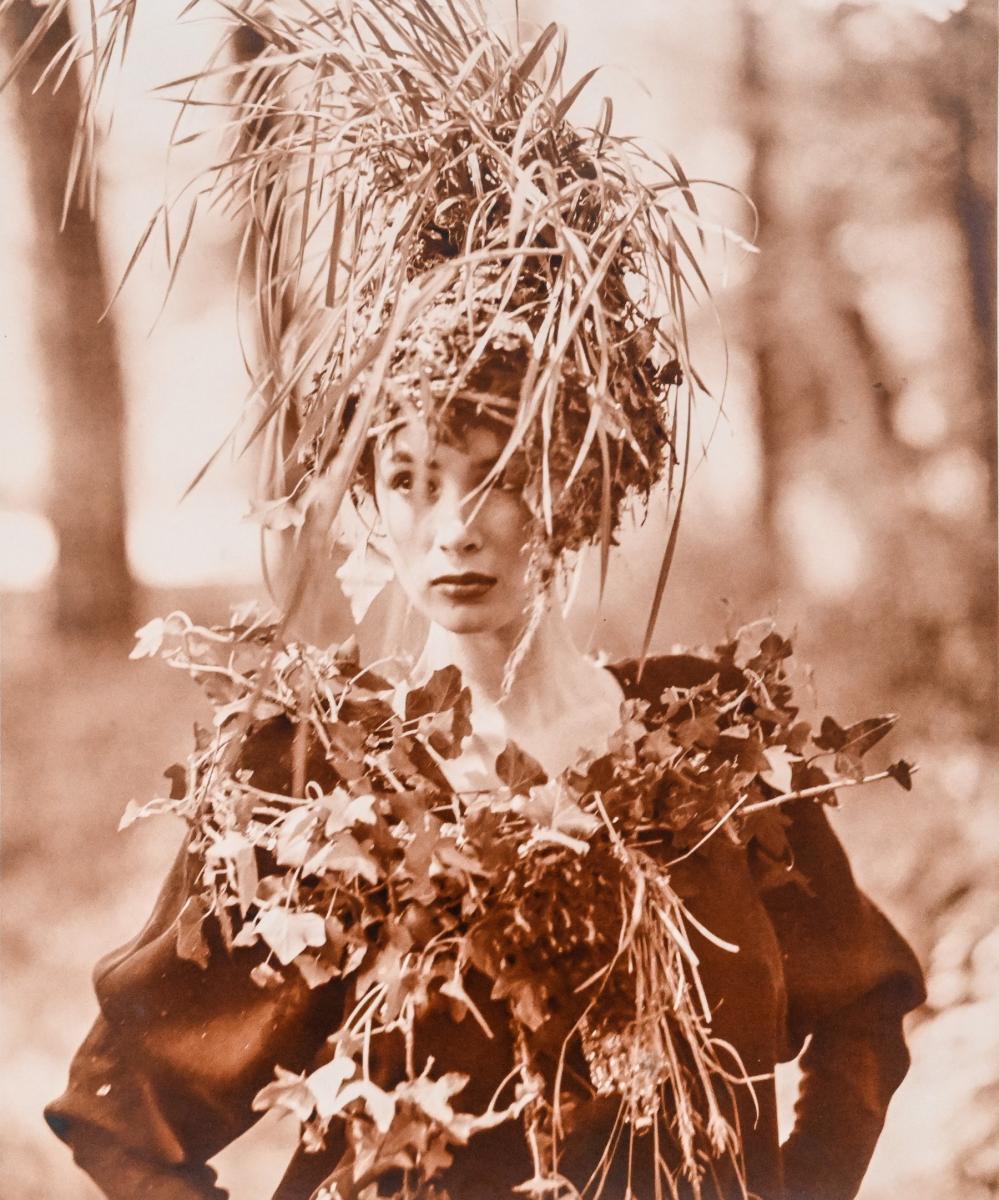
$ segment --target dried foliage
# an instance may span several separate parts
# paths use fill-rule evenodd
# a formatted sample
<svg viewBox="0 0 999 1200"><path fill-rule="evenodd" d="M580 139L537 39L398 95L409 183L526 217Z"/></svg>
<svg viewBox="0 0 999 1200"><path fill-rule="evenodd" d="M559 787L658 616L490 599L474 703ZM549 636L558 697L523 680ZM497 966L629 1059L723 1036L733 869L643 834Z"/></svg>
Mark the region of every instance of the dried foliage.
<svg viewBox="0 0 999 1200"><path fill-rule="evenodd" d="M173 794L125 817L172 810L187 820L200 881L178 923L177 953L206 965L205 920L217 922L228 947L259 947L252 973L260 987L278 986L287 971L299 971L311 988L339 978L346 990L345 1019L330 1038L331 1060L308 1075L279 1070L255 1104L296 1114L306 1147L319 1148L333 1119L345 1121L348 1150L325 1186L336 1197L375 1195L378 1178L394 1168L403 1171L402 1197L429 1196L454 1147L505 1121L522 1121L532 1194L579 1195L559 1174L560 1143L571 1129L573 1101L595 1095L617 1098L620 1129L654 1133L665 1195L683 1178L696 1186L724 1158L741 1174L740 1139L731 1119L734 1090L751 1086L732 1047L716 1039L690 938L692 928L713 941L672 884L671 867L720 836L758 844L784 882L791 871L781 805L805 795L830 800L834 787L866 781L860 759L895 723L890 715L843 728L827 717L817 735L799 717L783 670L791 645L772 632L744 661L735 642L719 648L718 673L703 686L667 690L658 705L627 699L607 753L582 759L553 780L513 743L495 761L499 788L474 792L455 790L446 772L470 731L470 695L455 667L438 670L419 688L362 669L350 644L326 651L278 643L279 627L245 605L228 628L198 628L181 612L141 629L134 656L159 654L204 685L215 706L214 730L201 732L188 765L169 769ZM482 977L505 1007L511 1071L486 1111L470 1113L451 1104L468 1080L452 1072L436 1077L416 1052L421 1020L433 1010L487 1024L473 996ZM577 1038L590 1078L546 1071L537 1047L561 1037L560 1062ZM370 1066L393 1035L406 1045L395 1078L379 1077ZM908 767L897 763L889 772L906 784ZM819 765L831 756L836 779ZM583 1192L601 1194L597 1178Z"/></svg>

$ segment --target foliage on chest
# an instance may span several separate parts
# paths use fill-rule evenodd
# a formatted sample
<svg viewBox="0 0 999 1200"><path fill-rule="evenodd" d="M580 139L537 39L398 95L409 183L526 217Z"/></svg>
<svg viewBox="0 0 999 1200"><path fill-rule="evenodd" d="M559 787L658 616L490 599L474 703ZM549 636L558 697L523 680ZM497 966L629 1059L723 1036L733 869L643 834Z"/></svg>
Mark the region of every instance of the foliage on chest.
<svg viewBox="0 0 999 1200"><path fill-rule="evenodd" d="M158 653L204 685L216 712L185 768L171 768L172 794L141 811L175 811L187 820L200 880L179 922L178 953L208 965L203 920L216 919L231 950L254 947L252 975L260 987L279 987L290 970L314 988L339 978L351 997L344 1023L331 1039L331 1061L309 1076L283 1072L258 1096L258 1104L296 1112L306 1145L317 1146L334 1118L347 1122L349 1151L330 1187L358 1197L388 1168L402 1169L411 1196L428 1187L455 1145L502 1121L522 1119L539 1189L559 1175L554 1132L571 1097L543 1077L536 1050L553 1025L584 1048L591 1094L618 1095L634 1128L657 1128L677 1144L679 1173L696 1180L711 1158L739 1156L738 1139L725 1114L733 1075L711 1033L711 1006L700 985L695 940L713 935L692 920L669 867L719 836L754 845L780 883L792 878L781 801L805 790L830 799L827 757L846 779L863 778L860 756L892 726L888 717L843 729L827 717L818 736L799 719L784 672L791 645L772 633L742 662L735 643L721 648L718 670L696 687L666 686L654 701L628 698L606 754L585 758L553 780L513 743L495 761L500 787L481 792L456 792L443 770L470 734L470 697L456 668L439 669L423 686L413 687L361 666L351 644L325 650L281 642L277 627L245 608L227 628L203 629L178 613L141 631L137 653ZM414 1030L431 1005L446 1002L454 1019L487 1023L471 998L471 971L483 976L507 1012L516 1052L507 1087L486 1112L465 1113L454 1102L466 1080L413 1058ZM377 1085L366 1071L372 1039L402 1032L408 1049L405 1076L391 1088Z"/></svg>

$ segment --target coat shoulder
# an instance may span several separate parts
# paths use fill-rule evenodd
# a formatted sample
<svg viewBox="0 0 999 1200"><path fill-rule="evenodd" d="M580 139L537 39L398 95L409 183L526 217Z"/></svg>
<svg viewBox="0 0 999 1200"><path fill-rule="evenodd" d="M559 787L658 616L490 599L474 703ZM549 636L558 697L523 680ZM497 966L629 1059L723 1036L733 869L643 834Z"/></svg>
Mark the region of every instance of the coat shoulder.
<svg viewBox="0 0 999 1200"><path fill-rule="evenodd" d="M720 690L739 690L745 683L743 672L730 663L724 663L706 656L691 654L670 654L646 658L643 666L639 659L626 659L610 665L610 670L620 682L628 699L642 699L653 705L659 704L663 693L668 687L686 689L703 686L718 676Z"/></svg>

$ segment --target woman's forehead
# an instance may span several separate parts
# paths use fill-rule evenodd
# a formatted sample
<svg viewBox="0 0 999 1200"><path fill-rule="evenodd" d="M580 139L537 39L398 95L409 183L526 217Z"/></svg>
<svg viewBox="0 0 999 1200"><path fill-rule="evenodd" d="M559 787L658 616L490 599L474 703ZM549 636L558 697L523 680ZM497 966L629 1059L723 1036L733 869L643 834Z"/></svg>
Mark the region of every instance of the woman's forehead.
<svg viewBox="0 0 999 1200"><path fill-rule="evenodd" d="M400 458L417 462L438 463L454 457L465 458L487 466L497 459L505 444L503 436L488 424L471 419L460 424L453 423L445 429L433 428L426 421L414 417L401 422L385 434L378 446L379 459L387 461Z"/></svg>

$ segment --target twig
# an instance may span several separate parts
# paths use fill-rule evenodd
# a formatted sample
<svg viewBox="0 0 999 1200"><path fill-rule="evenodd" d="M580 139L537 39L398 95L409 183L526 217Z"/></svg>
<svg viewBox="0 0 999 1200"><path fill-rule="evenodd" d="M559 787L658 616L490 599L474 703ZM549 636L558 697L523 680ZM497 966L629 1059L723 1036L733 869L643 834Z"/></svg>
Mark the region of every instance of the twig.
<svg viewBox="0 0 999 1200"><path fill-rule="evenodd" d="M743 807L741 811L744 816L775 807L793 800L814 798L842 788L858 786L895 777L891 770L885 770L859 779L848 778L829 781L828 783L797 791L785 793L772 798ZM909 774L915 774L918 770L918 764L914 764L909 767Z"/></svg>

